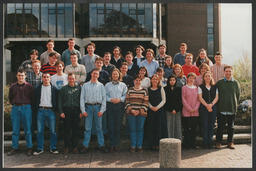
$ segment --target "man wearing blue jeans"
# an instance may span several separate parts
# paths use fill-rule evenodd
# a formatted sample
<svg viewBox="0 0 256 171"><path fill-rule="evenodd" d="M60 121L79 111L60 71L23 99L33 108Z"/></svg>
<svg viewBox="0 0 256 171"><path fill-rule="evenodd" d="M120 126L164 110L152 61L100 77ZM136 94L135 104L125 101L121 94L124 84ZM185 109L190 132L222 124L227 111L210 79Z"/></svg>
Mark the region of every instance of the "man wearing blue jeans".
<svg viewBox="0 0 256 171"><path fill-rule="evenodd" d="M83 148L80 152L84 153L88 152L89 142L90 142L93 120L96 127L99 150L103 152L107 152L106 148L104 146L104 138L102 128L102 116L104 112L106 109L106 95L104 85L98 81L100 69L94 68L91 72L91 80L83 85L81 92L80 101L80 108L82 112L82 116L85 117L85 130L84 135Z"/></svg>
<svg viewBox="0 0 256 171"><path fill-rule="evenodd" d="M11 117L13 134L12 132L12 150L8 152L8 155L12 155L16 153L17 153L18 150L20 129L20 122L22 121L24 128L25 137L27 146L28 149L27 154L29 157L32 153L32 145L33 147L32 140L31 128L32 122L32 115L31 104L33 96L33 86L25 81L26 76L25 71L20 69L18 71L16 76L18 81L15 83L11 85L9 92L9 100L12 105Z"/></svg>
<svg viewBox="0 0 256 171"><path fill-rule="evenodd" d="M51 85L50 80L50 74L48 73L43 73L42 78L43 83L39 86L37 87L35 93L36 91L36 107L38 108L37 119L37 131L38 129L37 138L37 149L38 150L33 153L34 155L38 155L44 152L44 125L45 121L47 122L50 130L50 152L54 154L58 154L59 153L56 147L57 140L56 131L56 116L54 111L56 111L56 95L57 89L53 86Z"/></svg>

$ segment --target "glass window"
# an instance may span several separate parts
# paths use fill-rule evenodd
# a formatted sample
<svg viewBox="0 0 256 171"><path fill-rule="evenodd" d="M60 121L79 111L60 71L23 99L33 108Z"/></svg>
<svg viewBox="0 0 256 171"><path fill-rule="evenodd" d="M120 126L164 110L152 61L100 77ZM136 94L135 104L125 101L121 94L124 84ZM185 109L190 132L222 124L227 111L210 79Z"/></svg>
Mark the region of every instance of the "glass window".
<svg viewBox="0 0 256 171"><path fill-rule="evenodd" d="M38 3L34 3L33 5L32 3L32 15L34 19L35 17L31 30L32 28L31 32L33 32L30 34L34 35L38 35L39 33L40 28L40 24L39 20L40 22L39 13L39 5Z"/></svg>
<svg viewBox="0 0 256 171"><path fill-rule="evenodd" d="M214 53L214 25L213 23L214 19L213 21L214 16L213 9L213 3L208 3L207 6L207 18L208 34L208 55L209 57L213 57Z"/></svg>
<svg viewBox="0 0 256 171"><path fill-rule="evenodd" d="M65 37L72 37L73 35L73 7L72 3L66 3L65 6L65 18L64 16L65 22Z"/></svg>
<svg viewBox="0 0 256 171"><path fill-rule="evenodd" d="M43 37L47 36L48 38L48 4L44 3L42 3L41 6L41 36Z"/></svg>
<svg viewBox="0 0 256 171"><path fill-rule="evenodd" d="M54 3L49 3L48 16L49 14L49 36L52 37L56 37L56 4Z"/></svg>

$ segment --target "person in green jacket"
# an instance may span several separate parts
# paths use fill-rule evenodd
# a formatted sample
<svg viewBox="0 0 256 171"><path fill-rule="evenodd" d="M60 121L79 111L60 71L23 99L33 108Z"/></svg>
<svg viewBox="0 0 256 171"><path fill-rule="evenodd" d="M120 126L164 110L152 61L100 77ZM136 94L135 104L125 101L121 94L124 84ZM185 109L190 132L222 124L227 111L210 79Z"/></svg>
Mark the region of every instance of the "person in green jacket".
<svg viewBox="0 0 256 171"><path fill-rule="evenodd" d="M81 86L80 86L76 84L75 75L74 73L69 73L68 76L68 85L65 86L61 88L59 93L58 96L58 108L60 116L60 117L64 119L64 133L65 131L64 138L64 154L67 154L71 149L73 153L78 153L79 130L80 114L81 113L80 108L80 102Z"/></svg>
<svg viewBox="0 0 256 171"><path fill-rule="evenodd" d="M227 141L228 143L227 148L234 149L233 136L235 115L237 111L237 107L239 102L240 92L240 86L238 81L233 78L233 70L232 66L225 66L224 69L224 79L219 80L216 85L218 89L219 97L218 106L218 110L217 121L218 125L216 137L216 148L219 149L221 148L221 144L223 135L223 130L227 122L227 129L228 137Z"/></svg>

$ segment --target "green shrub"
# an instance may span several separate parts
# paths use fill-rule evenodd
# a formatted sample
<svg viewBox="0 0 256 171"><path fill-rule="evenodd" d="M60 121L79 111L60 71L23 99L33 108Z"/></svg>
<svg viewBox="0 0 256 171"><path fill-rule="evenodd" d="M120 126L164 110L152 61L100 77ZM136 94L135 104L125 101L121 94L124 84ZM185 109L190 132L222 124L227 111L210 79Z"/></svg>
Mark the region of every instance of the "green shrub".
<svg viewBox="0 0 256 171"><path fill-rule="evenodd" d="M11 111L12 105L10 104L8 99L9 89L10 86L8 85L4 87L4 131L10 131L12 130L11 119Z"/></svg>

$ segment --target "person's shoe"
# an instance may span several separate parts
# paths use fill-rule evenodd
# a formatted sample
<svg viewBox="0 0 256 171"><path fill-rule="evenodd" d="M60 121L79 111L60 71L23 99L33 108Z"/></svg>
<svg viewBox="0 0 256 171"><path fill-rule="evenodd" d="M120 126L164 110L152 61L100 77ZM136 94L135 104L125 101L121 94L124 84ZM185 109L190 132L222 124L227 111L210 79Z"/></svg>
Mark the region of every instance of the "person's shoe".
<svg viewBox="0 0 256 171"><path fill-rule="evenodd" d="M18 149L13 149L6 154L9 156L16 154L18 151Z"/></svg>
<svg viewBox="0 0 256 171"><path fill-rule="evenodd" d="M41 154L45 151L42 150L38 150L34 152L34 153L32 154L36 156Z"/></svg>
<svg viewBox="0 0 256 171"><path fill-rule="evenodd" d="M129 151L132 153L133 153L137 150L133 147L132 148L131 146Z"/></svg>
<svg viewBox="0 0 256 171"><path fill-rule="evenodd" d="M64 149L63 153L66 154L70 153L69 152L69 149L68 148L64 148Z"/></svg>
<svg viewBox="0 0 256 171"><path fill-rule="evenodd" d="M99 148L99 151L104 153L108 153L108 150L103 146Z"/></svg>
<svg viewBox="0 0 256 171"><path fill-rule="evenodd" d="M87 153L89 151L88 147L83 147L80 152L83 154Z"/></svg>
<svg viewBox="0 0 256 171"><path fill-rule="evenodd" d="M137 152L142 153L143 151L143 149L141 148L137 148Z"/></svg>
<svg viewBox="0 0 256 171"><path fill-rule="evenodd" d="M50 153L55 154L59 154L58 150L56 149L52 149L51 148Z"/></svg>
<svg viewBox="0 0 256 171"><path fill-rule="evenodd" d="M216 143L215 149L216 148L217 149L221 149L221 143Z"/></svg>
<svg viewBox="0 0 256 171"><path fill-rule="evenodd" d="M26 154L28 155L26 156L31 156L32 154L32 148L30 148L28 149Z"/></svg>
<svg viewBox="0 0 256 171"><path fill-rule="evenodd" d="M78 154L79 152L77 147L75 147L72 152L74 154Z"/></svg>
<svg viewBox="0 0 256 171"><path fill-rule="evenodd" d="M114 148L115 153L116 152L120 152L120 148L116 146Z"/></svg>
<svg viewBox="0 0 256 171"><path fill-rule="evenodd" d="M234 144L235 143L231 142L229 144L228 142L227 148L231 149L235 149Z"/></svg>
<svg viewBox="0 0 256 171"><path fill-rule="evenodd" d="M112 145L109 149L110 154L111 153L114 152L114 147Z"/></svg>

